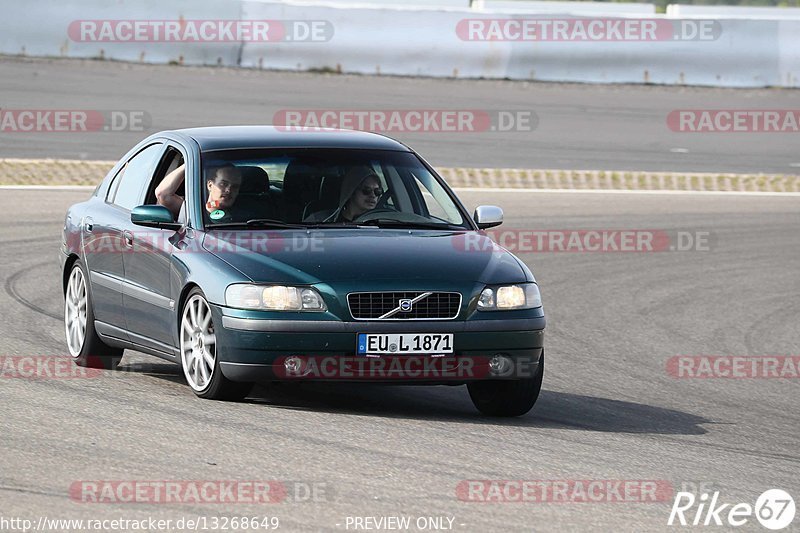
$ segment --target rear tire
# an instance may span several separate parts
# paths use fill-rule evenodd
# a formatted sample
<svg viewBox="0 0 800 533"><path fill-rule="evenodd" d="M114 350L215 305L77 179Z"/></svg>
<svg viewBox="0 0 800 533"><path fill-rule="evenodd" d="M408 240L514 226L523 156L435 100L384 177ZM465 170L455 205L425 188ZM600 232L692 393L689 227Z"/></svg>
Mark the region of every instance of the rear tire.
<svg viewBox="0 0 800 533"><path fill-rule="evenodd" d="M68 349L76 366L101 369L115 369L122 359L123 349L108 346L97 334L94 325L93 305L91 299L84 268L80 260L76 260L72 265L66 288L64 313L65 329Z"/></svg>
<svg viewBox="0 0 800 533"><path fill-rule="evenodd" d="M181 363L187 383L197 396L204 399L235 401L243 400L252 389L252 383L243 383L230 381L223 374L220 368L215 331L210 307L201 290L196 287L189 294L182 308L179 328L180 334L180 343Z"/></svg>
<svg viewBox="0 0 800 533"><path fill-rule="evenodd" d="M544 350L540 357L537 374L530 378L514 380L492 380L471 382L467 386L469 394L475 407L482 413L489 416L502 417L512 417L524 415L532 409L539 396L543 380L544 364Z"/></svg>

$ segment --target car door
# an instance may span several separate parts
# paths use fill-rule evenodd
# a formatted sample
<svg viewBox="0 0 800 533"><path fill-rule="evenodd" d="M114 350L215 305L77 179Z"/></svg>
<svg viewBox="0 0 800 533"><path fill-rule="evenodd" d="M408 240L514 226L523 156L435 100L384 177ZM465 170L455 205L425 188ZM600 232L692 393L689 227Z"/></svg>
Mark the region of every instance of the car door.
<svg viewBox="0 0 800 533"><path fill-rule="evenodd" d="M175 303L171 295L172 252L184 233L171 230L137 226L128 221L124 234L131 247L131 253L124 254L125 284L123 299L129 334L132 341L169 354L173 353L175 321ZM167 142L167 147L147 181L146 193L141 204L156 204L154 189L167 173L186 160L186 153L175 143Z"/></svg>
<svg viewBox="0 0 800 533"><path fill-rule="evenodd" d="M126 340L128 339L123 300L123 289L125 278L123 257L128 249L123 237L123 231L130 218L130 207L131 199L140 197L144 182L141 178L142 170L155 164L157 155L164 149L162 143L155 143L147 146L129 158L113 178L104 202L81 220L81 229L85 262L89 273L94 313L98 328L104 334Z"/></svg>

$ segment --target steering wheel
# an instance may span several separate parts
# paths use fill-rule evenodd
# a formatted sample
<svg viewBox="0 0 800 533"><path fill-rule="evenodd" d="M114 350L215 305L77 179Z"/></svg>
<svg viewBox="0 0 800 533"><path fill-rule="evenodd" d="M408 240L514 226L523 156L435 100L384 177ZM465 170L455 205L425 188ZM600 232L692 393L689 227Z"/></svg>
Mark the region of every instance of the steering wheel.
<svg viewBox="0 0 800 533"><path fill-rule="evenodd" d="M431 220L421 215L414 213L400 211L389 208L385 208L379 209L377 208L364 213L352 221L358 223L368 222L372 220L384 218L391 219L396 221L412 223L417 222L431 222Z"/></svg>
<svg viewBox="0 0 800 533"><path fill-rule="evenodd" d="M387 214L392 214L391 218L395 218L395 214L396 215L400 213L394 209L383 207L378 207L366 212L353 219L353 222L366 222L374 219L383 218Z"/></svg>

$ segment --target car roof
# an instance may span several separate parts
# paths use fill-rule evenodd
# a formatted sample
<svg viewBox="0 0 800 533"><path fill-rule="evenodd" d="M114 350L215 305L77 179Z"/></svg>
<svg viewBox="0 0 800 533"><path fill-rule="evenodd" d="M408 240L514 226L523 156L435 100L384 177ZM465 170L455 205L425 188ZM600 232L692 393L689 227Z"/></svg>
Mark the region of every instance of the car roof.
<svg viewBox="0 0 800 533"><path fill-rule="evenodd" d="M410 151L410 149L400 142L385 136L373 133L351 130L314 128L306 129L292 127L260 126L251 126L223 126L190 128L173 131L191 138L199 145L201 151L264 148L331 148L376 149L399 151Z"/></svg>

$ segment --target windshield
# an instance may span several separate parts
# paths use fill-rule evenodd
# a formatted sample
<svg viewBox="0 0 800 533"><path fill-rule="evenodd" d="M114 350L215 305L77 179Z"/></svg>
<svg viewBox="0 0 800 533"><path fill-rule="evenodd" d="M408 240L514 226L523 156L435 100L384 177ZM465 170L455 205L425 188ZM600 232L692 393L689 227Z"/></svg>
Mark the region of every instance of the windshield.
<svg viewBox="0 0 800 533"><path fill-rule="evenodd" d="M354 227L363 226L458 229L472 229L448 191L425 167L414 154L406 152L345 149L304 149L214 150L203 153L201 169L205 224L209 227L260 226L287 227Z"/></svg>

